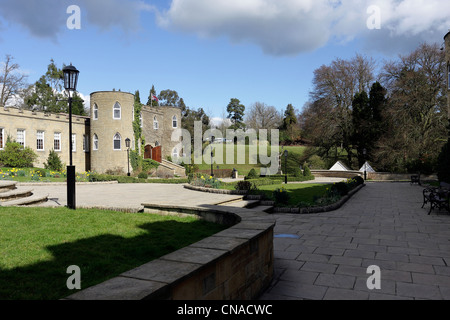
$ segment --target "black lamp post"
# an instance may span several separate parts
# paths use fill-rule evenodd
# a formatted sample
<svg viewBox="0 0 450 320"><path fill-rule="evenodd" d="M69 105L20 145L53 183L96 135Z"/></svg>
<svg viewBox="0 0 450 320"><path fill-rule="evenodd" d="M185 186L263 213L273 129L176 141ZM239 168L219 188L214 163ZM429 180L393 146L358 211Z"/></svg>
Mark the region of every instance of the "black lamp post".
<svg viewBox="0 0 450 320"><path fill-rule="evenodd" d="M131 176L130 169L130 156L129 158L130 146L131 141L128 137L125 141L126 146L127 150L128 167L128 171L127 176Z"/></svg>
<svg viewBox="0 0 450 320"><path fill-rule="evenodd" d="M213 160L214 152L213 154L212 144L214 143L215 139L215 137L213 136L210 137L211 151L211 177L214 177L213 166Z"/></svg>
<svg viewBox="0 0 450 320"><path fill-rule="evenodd" d="M68 101L69 103L69 150L70 164L67 168L67 207L74 210L76 209L75 177L76 175L75 171L75 167L73 164L73 151L72 128L72 101L73 99L70 94L71 92L75 92L76 90L78 80L79 72L71 63L70 66L63 67L64 83L64 87L67 92L69 97Z"/></svg>
<svg viewBox="0 0 450 320"><path fill-rule="evenodd" d="M366 182L367 178L367 172L366 157L367 151L364 147L363 151L364 161L364 179Z"/></svg>
<svg viewBox="0 0 450 320"><path fill-rule="evenodd" d="M287 169L287 160L288 156L288 152L287 148L284 152L285 162L285 184L289 183L288 182Z"/></svg>

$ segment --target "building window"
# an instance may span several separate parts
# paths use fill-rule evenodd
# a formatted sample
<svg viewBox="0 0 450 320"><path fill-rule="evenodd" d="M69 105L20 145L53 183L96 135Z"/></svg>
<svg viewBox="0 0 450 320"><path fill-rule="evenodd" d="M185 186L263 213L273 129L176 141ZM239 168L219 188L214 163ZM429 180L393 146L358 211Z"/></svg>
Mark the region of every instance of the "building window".
<svg viewBox="0 0 450 320"><path fill-rule="evenodd" d="M98 108L97 104L94 104L93 111L93 120L98 120Z"/></svg>
<svg viewBox="0 0 450 320"><path fill-rule="evenodd" d="M93 148L94 150L98 150L99 148L99 140L97 135L95 133L93 136Z"/></svg>
<svg viewBox="0 0 450 320"><path fill-rule="evenodd" d="M5 135L4 132L4 128L0 128L0 150L3 150L5 145L4 146L5 138L4 140Z"/></svg>
<svg viewBox="0 0 450 320"><path fill-rule="evenodd" d="M140 127L143 128L144 124L143 126L143 117L142 113L140 113L139 118L140 123Z"/></svg>
<svg viewBox="0 0 450 320"><path fill-rule="evenodd" d="M178 153L178 149L176 148L174 148L172 154L172 158L173 160L177 159L179 155Z"/></svg>
<svg viewBox="0 0 450 320"><path fill-rule="evenodd" d="M35 148L39 151L44 151L44 139L45 135L44 131L37 131L37 148Z"/></svg>
<svg viewBox="0 0 450 320"><path fill-rule="evenodd" d="M113 109L113 119L120 120L121 118L121 105L117 102L116 102Z"/></svg>
<svg viewBox="0 0 450 320"><path fill-rule="evenodd" d="M159 126L158 121L156 116L155 115L153 122L154 130L158 130L159 128Z"/></svg>
<svg viewBox="0 0 450 320"><path fill-rule="evenodd" d="M24 147L25 147L25 130L21 129L18 129L17 132L17 141L16 139L17 143L18 143Z"/></svg>
<svg viewBox="0 0 450 320"><path fill-rule="evenodd" d="M72 151L75 152L76 152L76 134L72 134Z"/></svg>
<svg viewBox="0 0 450 320"><path fill-rule="evenodd" d="M54 133L54 147L53 145L54 151L61 151L61 133Z"/></svg>
<svg viewBox="0 0 450 320"><path fill-rule="evenodd" d="M177 128L178 127L177 124L177 117L175 116L173 116L172 120L172 124L173 128Z"/></svg>
<svg viewBox="0 0 450 320"><path fill-rule="evenodd" d="M87 135L83 135L83 151L85 152L89 152L89 137Z"/></svg>
<svg viewBox="0 0 450 320"><path fill-rule="evenodd" d="M116 133L115 137L114 135L114 140L113 142L114 146L114 150L121 150L121 137L119 133Z"/></svg>

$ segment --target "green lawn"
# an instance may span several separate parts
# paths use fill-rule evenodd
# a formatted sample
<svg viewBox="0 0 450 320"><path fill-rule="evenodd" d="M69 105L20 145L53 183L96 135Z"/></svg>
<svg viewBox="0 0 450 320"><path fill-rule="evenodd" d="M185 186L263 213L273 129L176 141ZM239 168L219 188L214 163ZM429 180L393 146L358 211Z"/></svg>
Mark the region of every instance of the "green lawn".
<svg viewBox="0 0 450 320"><path fill-rule="evenodd" d="M286 189L286 190L290 196L290 200L288 206L297 206L300 202L307 203L313 205L316 198L319 198L325 195L327 189L332 186L325 184L297 184L293 183L288 185L283 184L275 185L262 186L258 188L261 192L265 194L268 199L273 199L272 193L277 189L282 188Z"/></svg>
<svg viewBox="0 0 450 320"><path fill-rule="evenodd" d="M249 151L249 147L247 144L245 147L245 164L238 164L237 158L238 152L238 146L234 145L234 164L227 164L226 157L226 146L224 143L222 146L223 150L223 164L219 164L215 163L212 168L217 169L217 166L219 166L219 169L232 169L236 168L240 175L247 175L249 171L253 168L257 169L262 167L258 160L256 164L250 164ZM297 146L292 147L285 147L288 151L292 155L289 157L300 157L303 153L305 147ZM199 170L210 170L212 165L204 163L199 166ZM218 148L221 146L220 144L213 144ZM282 151L281 146L279 149L281 153ZM270 148L268 150L270 151ZM270 152L268 154L270 155ZM259 170L256 171L259 172Z"/></svg>
<svg viewBox="0 0 450 320"><path fill-rule="evenodd" d="M73 211L63 208L54 209L40 208L8 208L0 207L0 300L11 299L59 299L74 293L66 288L66 281L70 275L65 272L70 265L80 266L81 272L81 284L83 289L106 280L183 247L223 230L223 226L206 222L192 217L188 218L168 217L142 213L134 214L97 210L81 210Z"/></svg>

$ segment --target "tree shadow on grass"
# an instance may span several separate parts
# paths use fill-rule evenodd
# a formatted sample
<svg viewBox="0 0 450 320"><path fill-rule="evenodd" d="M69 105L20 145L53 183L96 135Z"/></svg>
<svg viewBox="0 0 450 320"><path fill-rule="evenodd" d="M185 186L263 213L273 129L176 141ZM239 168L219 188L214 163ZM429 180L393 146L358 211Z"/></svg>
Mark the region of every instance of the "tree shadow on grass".
<svg viewBox="0 0 450 320"><path fill-rule="evenodd" d="M141 235L131 238L107 234L52 246L45 248L52 253L54 259L22 267L6 270L0 269L0 300L48 300L61 299L77 291L68 289L66 283L71 274L66 273L68 266L75 265L81 268L81 288L84 289L112 278L124 272L139 266L223 230L223 226L199 220L189 223L182 223L174 221L168 221L149 223L138 226L146 232Z"/></svg>

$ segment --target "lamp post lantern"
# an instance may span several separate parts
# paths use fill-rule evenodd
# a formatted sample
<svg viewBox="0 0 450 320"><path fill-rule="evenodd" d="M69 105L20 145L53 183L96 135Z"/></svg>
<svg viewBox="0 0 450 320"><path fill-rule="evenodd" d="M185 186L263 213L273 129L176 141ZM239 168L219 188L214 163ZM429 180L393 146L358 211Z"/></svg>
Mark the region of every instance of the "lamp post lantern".
<svg viewBox="0 0 450 320"><path fill-rule="evenodd" d="M68 95L69 109L69 152L70 164L67 168L67 207L74 210L76 209L75 179L75 167L73 164L73 145L72 122L72 106L73 98L70 93L76 91L78 81L79 71L71 64L63 68L64 82L64 87Z"/></svg>
<svg viewBox="0 0 450 320"><path fill-rule="evenodd" d="M127 176L131 176L130 169L130 156L129 158L130 148L131 141L128 137L125 141L126 146L127 150L128 167L128 171Z"/></svg>
<svg viewBox="0 0 450 320"><path fill-rule="evenodd" d="M285 162L285 184L289 183L288 182L287 169L287 160L288 156L288 152L287 148L284 152Z"/></svg>

